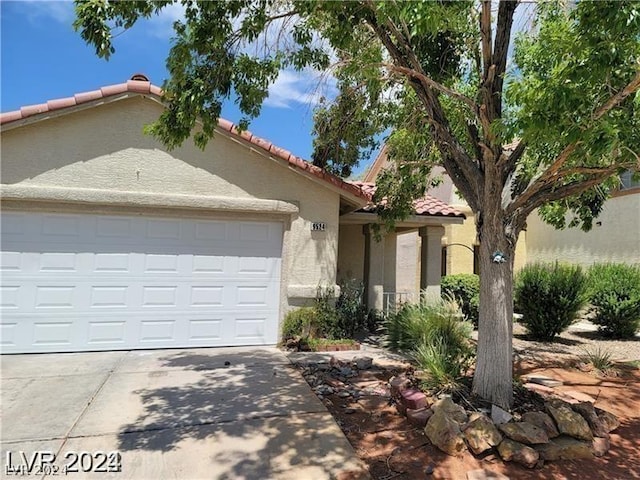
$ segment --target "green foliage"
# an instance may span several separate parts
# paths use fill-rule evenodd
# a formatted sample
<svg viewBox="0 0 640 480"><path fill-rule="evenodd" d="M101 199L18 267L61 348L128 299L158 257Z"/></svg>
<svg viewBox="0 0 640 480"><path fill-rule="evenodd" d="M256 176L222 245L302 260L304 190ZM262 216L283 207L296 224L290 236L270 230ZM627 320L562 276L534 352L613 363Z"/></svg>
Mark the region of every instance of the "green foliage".
<svg viewBox="0 0 640 480"><path fill-rule="evenodd" d="M593 349L585 349L583 354L579 356L579 360L584 364L589 365L600 373L606 375L616 371L615 365L612 359L612 354L598 346Z"/></svg>
<svg viewBox="0 0 640 480"><path fill-rule="evenodd" d="M316 318L314 323L315 327L315 337L321 337L331 339L335 339L344 337L345 333L342 327L342 320L339 313L335 307L335 290L331 287L325 287L319 286L317 290L316 298L314 303L314 307L316 312Z"/></svg>
<svg viewBox="0 0 640 480"><path fill-rule="evenodd" d="M395 314L390 316L386 321L387 343L390 348L411 354L416 360L419 366L428 373L427 385L431 388L446 389L455 385L457 379L463 375L472 363L474 356L474 350L470 341L473 328L470 322L460 321L457 306L450 302L443 301L435 303L406 304Z"/></svg>
<svg viewBox="0 0 640 480"><path fill-rule="evenodd" d="M591 321L599 326L600 332L606 336L618 338L632 338L640 329L640 266L636 266L621 264L595 264L589 270L589 302L593 307L592 311L593 315Z"/></svg>
<svg viewBox="0 0 640 480"><path fill-rule="evenodd" d="M477 329L479 316L479 299L480 283L479 276L474 274L458 274L454 275L448 275L441 278L441 291L444 298L449 297L454 299L459 305L466 320L470 321Z"/></svg>
<svg viewBox="0 0 640 480"><path fill-rule="evenodd" d="M367 309L363 301L364 287L362 283L353 279L348 279L340 284L340 295L336 301L335 306L339 319L338 325L342 335L348 337L352 337L356 331L367 327Z"/></svg>
<svg viewBox="0 0 640 480"><path fill-rule="evenodd" d="M315 327L316 311L314 307L303 307L291 311L286 314L282 327L282 339L285 340L292 339L298 337L306 337L312 335L312 331Z"/></svg>
<svg viewBox="0 0 640 480"><path fill-rule="evenodd" d="M523 315L521 321L531 335L536 338L547 341L551 340L566 329L575 321L580 310L585 305L586 297L587 277L579 266L564 265L557 263L551 264L533 264L525 266L517 276L515 288L515 300L516 310Z"/></svg>

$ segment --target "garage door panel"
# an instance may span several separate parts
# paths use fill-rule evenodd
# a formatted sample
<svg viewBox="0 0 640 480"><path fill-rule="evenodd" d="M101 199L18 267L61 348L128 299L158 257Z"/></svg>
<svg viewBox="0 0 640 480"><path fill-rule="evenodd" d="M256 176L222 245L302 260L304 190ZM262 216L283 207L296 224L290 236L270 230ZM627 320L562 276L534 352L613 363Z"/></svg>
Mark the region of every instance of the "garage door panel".
<svg viewBox="0 0 640 480"><path fill-rule="evenodd" d="M13 233L2 238L2 352L65 351L183 346L274 344L277 340L277 331L282 225L277 223L214 221L134 217L11 213L1 220Z"/></svg>

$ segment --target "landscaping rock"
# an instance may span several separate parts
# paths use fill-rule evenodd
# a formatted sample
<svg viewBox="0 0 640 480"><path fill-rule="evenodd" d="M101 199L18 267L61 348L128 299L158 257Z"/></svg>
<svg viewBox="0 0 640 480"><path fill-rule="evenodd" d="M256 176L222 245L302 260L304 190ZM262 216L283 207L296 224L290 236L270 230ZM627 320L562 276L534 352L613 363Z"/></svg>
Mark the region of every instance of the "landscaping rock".
<svg viewBox="0 0 640 480"><path fill-rule="evenodd" d="M531 445L548 443L549 439L544 429L538 427L530 423L524 422L513 422L511 423L503 424L499 425L499 429L509 438L518 442Z"/></svg>
<svg viewBox="0 0 640 480"><path fill-rule="evenodd" d="M510 439L504 439L498 447L498 451L502 459L507 462L513 461L522 465L528 468L533 468L537 465L540 455L537 450Z"/></svg>
<svg viewBox="0 0 640 480"><path fill-rule="evenodd" d="M554 393L555 392L553 388L539 384L529 382L523 385L527 390L536 392L544 396L547 396Z"/></svg>
<svg viewBox="0 0 640 480"><path fill-rule="evenodd" d="M555 424L552 418L548 414L541 412L528 412L522 415L522 421L532 424L544 430L546 433L549 439L559 436L559 433Z"/></svg>
<svg viewBox="0 0 640 480"><path fill-rule="evenodd" d="M606 454L610 447L610 441L608 437L596 437L592 442L592 448L593 452L596 457L601 457Z"/></svg>
<svg viewBox="0 0 640 480"><path fill-rule="evenodd" d="M436 410L428 421L425 429L425 433L433 445L448 454L454 456L459 455L466 450L465 442L459 426L457 422L447 417L446 413L442 410Z"/></svg>
<svg viewBox="0 0 640 480"><path fill-rule="evenodd" d="M500 473L482 469L476 469L478 470L467 471L466 476L467 480L508 480L510 478Z"/></svg>
<svg viewBox="0 0 640 480"><path fill-rule="evenodd" d="M407 389L400 392L401 401L404 406L406 410L411 409L415 410L427 407L428 403L426 395L422 392L418 390L412 389Z"/></svg>
<svg viewBox="0 0 640 480"><path fill-rule="evenodd" d="M608 437L608 431L598 416L592 403L587 402L584 402L572 405L573 410L580 414L587 422L594 436L599 437Z"/></svg>
<svg viewBox="0 0 640 480"><path fill-rule="evenodd" d="M513 416L508 412L500 407L496 405L492 405L491 412L491 418L495 425L499 425L505 423L507 423L513 419Z"/></svg>
<svg viewBox="0 0 640 480"><path fill-rule="evenodd" d="M602 410L598 409L597 412L599 418L607 432L611 432L615 430L620 426L620 422L616 416L609 412Z"/></svg>
<svg viewBox="0 0 640 480"><path fill-rule="evenodd" d="M468 417L466 411L460 406L454 403L451 397L445 397L438 400L431 406L432 410L436 413L440 411L445 413L447 417L455 421L460 424L464 424L468 421Z"/></svg>
<svg viewBox="0 0 640 480"><path fill-rule="evenodd" d="M355 357L353 361L353 362L356 366L357 369L362 370L367 370L371 368L373 364L373 358L364 356L366 357Z"/></svg>
<svg viewBox="0 0 640 480"><path fill-rule="evenodd" d="M576 400L580 402L587 402L593 404L595 403L595 399L588 395L584 393L573 390L569 391L562 392L563 395L571 398Z"/></svg>
<svg viewBox="0 0 640 480"><path fill-rule="evenodd" d="M352 394L345 390L343 390L337 393L338 398L339 397L342 398L346 398L352 396L350 395Z"/></svg>
<svg viewBox="0 0 640 480"><path fill-rule="evenodd" d="M581 440L589 441L593 440L593 435L586 420L579 414L573 411L565 402L556 401L545 404L547 409L557 424L559 432Z"/></svg>
<svg viewBox="0 0 640 480"><path fill-rule="evenodd" d="M580 459L593 457L591 443L583 442L567 436L561 436L551 440L547 444L536 446L536 450L540 453L541 458L547 461Z"/></svg>
<svg viewBox="0 0 640 480"><path fill-rule="evenodd" d="M549 387L554 387L563 385L562 381L554 379L553 378L539 375L533 376L528 376L528 383L534 383L542 385Z"/></svg>
<svg viewBox="0 0 640 480"><path fill-rule="evenodd" d="M411 384L410 380L402 376L397 377L393 377L389 382L391 393L392 398L400 398L400 392L409 388Z"/></svg>
<svg viewBox="0 0 640 480"><path fill-rule="evenodd" d="M429 419L433 415L433 411L429 408L424 408L418 409L407 409L406 412L407 418L409 422L416 427L421 428L425 427Z"/></svg>
<svg viewBox="0 0 640 480"><path fill-rule="evenodd" d="M495 446L499 445L502 440L502 436L491 420L486 415L480 415L473 419L466 428L463 433L469 447L476 456L486 451Z"/></svg>

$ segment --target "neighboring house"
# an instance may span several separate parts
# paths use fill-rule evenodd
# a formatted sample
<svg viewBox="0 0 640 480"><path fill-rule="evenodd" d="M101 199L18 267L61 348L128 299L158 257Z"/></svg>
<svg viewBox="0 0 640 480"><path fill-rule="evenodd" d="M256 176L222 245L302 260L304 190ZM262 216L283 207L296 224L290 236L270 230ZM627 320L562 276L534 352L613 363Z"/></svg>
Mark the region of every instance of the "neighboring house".
<svg viewBox="0 0 640 480"><path fill-rule="evenodd" d="M577 228L557 230L542 221L537 214L533 214L528 218L527 237L527 262L541 262L564 261L587 266L596 262L618 262L630 264L640 264L640 181L633 181L631 172L627 171L621 178L621 186L604 205L603 210L594 223L591 231L585 232Z"/></svg>
<svg viewBox="0 0 640 480"><path fill-rule="evenodd" d="M160 89L139 75L124 83L2 114L1 176L2 238L2 295L0 340L2 353L276 344L282 318L291 308L311 303L319 286L332 286L349 276L364 281L370 307L382 308L384 291L395 291L395 232L376 243L370 232L378 217L371 210L371 188L339 179L249 132L238 132L231 123L220 119L216 134L203 152L190 141L172 151L142 132L143 126L157 119L163 108ZM423 264L422 287L439 292L441 241L445 225L462 222L464 215L442 202L434 201L398 227L398 232L422 230Z"/></svg>
<svg viewBox="0 0 640 480"><path fill-rule="evenodd" d="M428 196L435 198L464 214L466 218L461 224L447 224L441 240L441 263L440 272L441 276L464 273L478 273L478 265L479 245L476 232L475 217L470 207L458 194L452 182L442 167L434 167L433 174L441 177L442 181L440 185L428 191ZM397 237L397 286L398 298L416 298L421 290L418 273L421 268L421 259L419 253L420 237L414 232L408 232ZM383 146L380 153L364 175L364 182L374 182L377 177L383 169L390 167L386 146ZM521 234L516 248L515 263L516 270L520 269L527 259L525 235Z"/></svg>

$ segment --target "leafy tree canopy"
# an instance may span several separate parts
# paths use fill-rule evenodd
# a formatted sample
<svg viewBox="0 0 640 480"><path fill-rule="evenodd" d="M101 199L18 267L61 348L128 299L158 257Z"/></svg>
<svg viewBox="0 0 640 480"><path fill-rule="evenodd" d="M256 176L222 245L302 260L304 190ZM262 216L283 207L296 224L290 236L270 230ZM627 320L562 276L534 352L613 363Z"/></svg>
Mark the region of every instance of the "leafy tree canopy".
<svg viewBox="0 0 640 480"><path fill-rule="evenodd" d="M174 23L175 35L167 61L170 77L164 85L167 110L148 130L172 149L192 135L197 145L204 147L214 132L223 101L235 95L243 116L241 128L258 115L270 85L282 69L330 71L337 84L338 95L322 103L316 112L313 162L345 177L376 145L376 139L385 134L389 155L395 166L379 179L378 195L389 199L380 215L389 222L410 212L411 200L425 193L432 165L441 164L475 213L481 248L481 295L478 353L474 392L506 407L511 401L511 350L505 346L498 359L496 345L510 345L512 260L515 243L529 213L539 208L544 219L560 229L568 223L588 230L621 171L640 168L640 2L631 0L570 2L566 0L521 4L511 1L470 0L452 1L348 1L242 0L218 1L174 0L136 1L76 0L76 28L102 58L113 54L113 30L130 28L138 19L153 16L172 3L182 3L185 18ZM504 252L509 260L504 267L494 266L489 258L494 251Z"/></svg>

